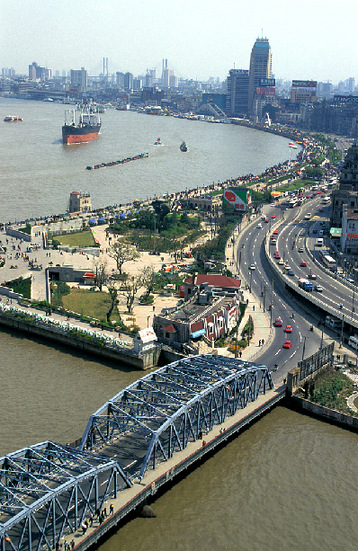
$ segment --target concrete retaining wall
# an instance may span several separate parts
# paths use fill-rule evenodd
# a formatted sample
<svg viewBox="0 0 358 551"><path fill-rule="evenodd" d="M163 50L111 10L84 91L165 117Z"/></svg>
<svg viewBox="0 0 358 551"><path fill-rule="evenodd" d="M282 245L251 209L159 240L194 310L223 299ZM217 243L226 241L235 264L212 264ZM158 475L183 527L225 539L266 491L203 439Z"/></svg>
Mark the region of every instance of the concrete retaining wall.
<svg viewBox="0 0 358 551"><path fill-rule="evenodd" d="M323 407L305 399L294 396L290 396L287 401L288 406L297 411L304 411L318 418L323 419L342 426L358 431L358 418L345 414L333 409Z"/></svg>
<svg viewBox="0 0 358 551"><path fill-rule="evenodd" d="M6 230L6 234L13 237L20 239L27 242L31 242L31 235L27 234L16 229L11 227L7 227Z"/></svg>
<svg viewBox="0 0 358 551"><path fill-rule="evenodd" d="M145 353L138 355L134 354L132 350L113 350L93 344L79 337L75 338L64 334L54 332L43 327L39 327L29 321L21 320L2 315L0 318L0 325L25 333L33 335L59 343L64 346L76 349L86 354L93 355L118 363L123 363L137 369L145 370L157 366L160 353L160 348L156 347Z"/></svg>

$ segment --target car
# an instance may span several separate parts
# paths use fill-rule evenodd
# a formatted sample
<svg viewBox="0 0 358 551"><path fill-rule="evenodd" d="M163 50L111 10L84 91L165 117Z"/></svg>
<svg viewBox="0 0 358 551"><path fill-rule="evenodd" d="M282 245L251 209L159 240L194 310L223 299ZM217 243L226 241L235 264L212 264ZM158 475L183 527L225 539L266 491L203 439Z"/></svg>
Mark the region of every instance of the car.
<svg viewBox="0 0 358 551"><path fill-rule="evenodd" d="M279 231L277 229L273 231L274 236L275 235L278 235Z"/></svg>
<svg viewBox="0 0 358 551"><path fill-rule="evenodd" d="M278 262L279 265L283 265L284 263L283 259L281 257Z"/></svg>
<svg viewBox="0 0 358 551"><path fill-rule="evenodd" d="M286 325L285 332L287 333L291 333L292 331L293 330L291 325Z"/></svg>
<svg viewBox="0 0 358 551"><path fill-rule="evenodd" d="M269 223L269 219L267 218L265 218L265 223Z"/></svg>
<svg viewBox="0 0 358 551"><path fill-rule="evenodd" d="M251 264L249 267L249 270L255 270L256 268L255 264Z"/></svg>
<svg viewBox="0 0 358 551"><path fill-rule="evenodd" d="M281 318L279 317L276 318L274 323L275 327L282 327L283 323Z"/></svg>
<svg viewBox="0 0 358 551"><path fill-rule="evenodd" d="M302 247L301 246L298 250L299 253L303 253L304 252L304 248Z"/></svg>
<svg viewBox="0 0 358 551"><path fill-rule="evenodd" d="M274 219L278 216L276 214L272 214L271 218Z"/></svg>
<svg viewBox="0 0 358 551"><path fill-rule="evenodd" d="M300 264L301 267L307 267L307 262L306 261L302 261Z"/></svg>
<svg viewBox="0 0 358 551"><path fill-rule="evenodd" d="M305 220L309 220L311 217L312 215L309 211L304 217Z"/></svg>
<svg viewBox="0 0 358 551"><path fill-rule="evenodd" d="M308 273L308 278L314 280L318 279L317 278L317 275L312 273L310 273L309 275Z"/></svg>
<svg viewBox="0 0 358 551"><path fill-rule="evenodd" d="M315 285L314 288L315 291L319 292L323 292L323 289L321 285Z"/></svg>
<svg viewBox="0 0 358 551"><path fill-rule="evenodd" d="M290 267L287 263L284 267L285 270L287 271L291 269L291 265Z"/></svg>
<svg viewBox="0 0 358 551"><path fill-rule="evenodd" d="M261 223L259 223L259 225L258 223L256 227L259 229L261 229L263 227Z"/></svg>
<svg viewBox="0 0 358 551"><path fill-rule="evenodd" d="M287 272L288 275L290 276L294 276L294 273L292 269L289 269Z"/></svg>
<svg viewBox="0 0 358 551"><path fill-rule="evenodd" d="M283 348L291 348L292 344L293 343L289 340L286 340L283 345Z"/></svg>

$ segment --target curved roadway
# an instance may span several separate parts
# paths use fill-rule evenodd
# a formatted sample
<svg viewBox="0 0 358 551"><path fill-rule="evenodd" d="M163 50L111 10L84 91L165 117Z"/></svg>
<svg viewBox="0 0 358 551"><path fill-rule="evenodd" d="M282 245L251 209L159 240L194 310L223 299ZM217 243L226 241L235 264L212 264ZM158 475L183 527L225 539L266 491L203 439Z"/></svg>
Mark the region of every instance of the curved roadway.
<svg viewBox="0 0 358 551"><path fill-rule="evenodd" d="M343 281L321 265L319 258L319 249L314 250L321 225L316 215L320 214L327 219L329 215L329 205L323 207L321 194L293 209L286 209L279 205L264 206L263 212L269 219L268 223L258 218L239 235L237 250L237 263L242 279L260 302L260 307L270 313L273 334L269 344L264 348L258 360L273 369L276 363L278 367L275 379L283 378L289 369L296 366L297 362L317 351L328 335L323 332L323 323L316 323L325 321L321 310L313 304L308 307L286 290L283 278L279 278L270 265L264 250L265 237L272 234L273 226L279 230L276 246L269 245L269 254L273 256L274 250L279 250L281 257L293 270L292 282L295 286L299 277L307 278L310 273L317 274L317 279L312 282L323 287L323 292L312 291L312 298L317 298L335 310L338 318L345 314L345 321L352 319L352 313L358 321L354 305L355 297L354 287L346 285ZM280 316L283 322L283 327L274 327L274 320ZM292 346L288 349L283 348L283 344L286 339L291 340ZM288 335L285 331L286 325L291 325L293 329ZM303 260L307 262L307 267L299 266ZM310 212L311 216L309 220L305 220L305 215ZM250 265L254 265L256 269L249 269ZM314 325L314 330L310 331L310 325ZM318 233L311 233L315 227ZM302 246L304 252L298 252ZM279 266L287 274L284 270L284 265ZM342 302L343 308L338 307ZM332 340L331 333L328 340Z"/></svg>

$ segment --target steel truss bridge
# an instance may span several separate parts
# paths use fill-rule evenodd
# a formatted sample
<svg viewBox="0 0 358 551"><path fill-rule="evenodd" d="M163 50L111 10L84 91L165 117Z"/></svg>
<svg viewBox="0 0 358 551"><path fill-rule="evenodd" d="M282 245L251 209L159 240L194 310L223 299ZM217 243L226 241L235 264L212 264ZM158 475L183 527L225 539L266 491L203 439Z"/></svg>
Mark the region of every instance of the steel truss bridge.
<svg viewBox="0 0 358 551"><path fill-rule="evenodd" d="M116 498L119 492L131 486L133 480L141 480L149 469L155 469L158 464L171 458L176 451L184 450L188 443L198 440L215 425L219 424L273 387L271 376L266 366L215 355L204 355L183 359L158 369L138 380L120 392L94 413L90 418L78 448L63 445L48 441L23 449L0 458L0 551L35 551L56 549L62 537L75 532L81 527L82 522L112 498Z"/></svg>
<svg viewBox="0 0 358 551"><path fill-rule="evenodd" d="M97 509L102 507L106 500L117 496L118 492L130 486L131 483L116 461L105 458L67 446L47 441L10 454L0 459L0 550L26 550L55 549L63 535L72 533L79 529L83 520Z"/></svg>
<svg viewBox="0 0 358 551"><path fill-rule="evenodd" d="M80 449L96 451L117 459L129 477L142 479L149 467L155 469L158 463L170 459L176 451L182 451L189 442L198 440L216 424L221 424L227 416L231 416L269 389L274 388L267 366L232 359L216 355L202 355L180 360L159 369L138 380L120 392L106 403L91 416L81 441Z"/></svg>

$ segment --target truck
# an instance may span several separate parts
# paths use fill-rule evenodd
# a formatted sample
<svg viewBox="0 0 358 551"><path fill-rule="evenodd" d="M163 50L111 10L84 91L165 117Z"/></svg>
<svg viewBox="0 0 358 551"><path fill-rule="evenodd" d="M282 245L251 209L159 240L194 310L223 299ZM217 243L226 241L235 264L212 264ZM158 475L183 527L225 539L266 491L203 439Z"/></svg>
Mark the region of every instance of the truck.
<svg viewBox="0 0 358 551"><path fill-rule="evenodd" d="M308 292L313 291L313 283L310 281L304 278L300 278L299 277L298 282L299 287L303 289Z"/></svg>

